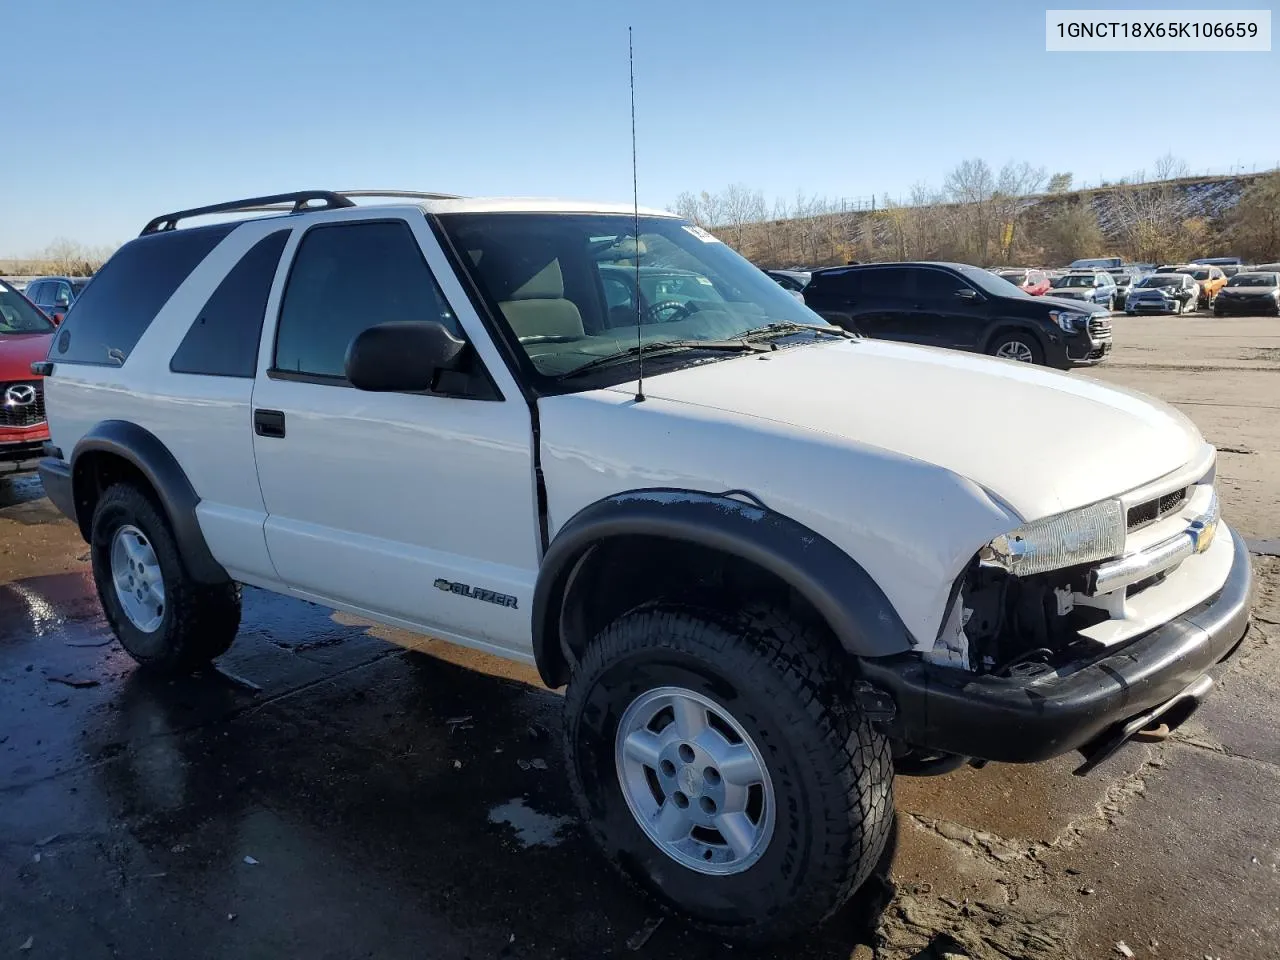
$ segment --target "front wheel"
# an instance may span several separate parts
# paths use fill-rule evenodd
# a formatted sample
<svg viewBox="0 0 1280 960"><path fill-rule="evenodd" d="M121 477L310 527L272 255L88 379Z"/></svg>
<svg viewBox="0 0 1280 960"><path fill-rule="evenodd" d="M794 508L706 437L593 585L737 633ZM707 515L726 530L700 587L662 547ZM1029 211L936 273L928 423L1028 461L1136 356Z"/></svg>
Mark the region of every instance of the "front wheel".
<svg viewBox="0 0 1280 960"><path fill-rule="evenodd" d="M666 907L721 935L773 939L806 931L840 907L873 870L889 836L893 817L891 756L887 742L859 710L842 664L812 631L775 612L723 616L684 608L654 605L623 614L595 639L575 672L566 697L566 751L574 794L592 835L613 865Z"/></svg>
<svg viewBox="0 0 1280 960"><path fill-rule="evenodd" d="M999 335L990 343L989 352L995 357L1027 363L1040 364L1044 362L1043 351L1035 337L1030 334L1022 332L1011 332Z"/></svg>

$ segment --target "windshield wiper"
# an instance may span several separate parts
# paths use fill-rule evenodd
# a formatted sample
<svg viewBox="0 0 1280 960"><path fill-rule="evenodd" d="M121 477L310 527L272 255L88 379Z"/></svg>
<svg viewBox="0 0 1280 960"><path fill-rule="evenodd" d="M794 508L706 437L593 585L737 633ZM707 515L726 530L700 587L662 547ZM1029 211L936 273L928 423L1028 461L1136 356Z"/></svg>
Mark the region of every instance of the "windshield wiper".
<svg viewBox="0 0 1280 960"><path fill-rule="evenodd" d="M750 329L739 335L745 339L752 339L775 335L782 335L800 332L809 332L822 333L847 339L861 339L859 335L835 325L820 326L789 321L775 321L758 327Z"/></svg>
<svg viewBox="0 0 1280 960"><path fill-rule="evenodd" d="M642 351L645 356L657 356L682 350L697 349L717 351L758 353L769 352L770 348L763 345L749 342L744 339L713 340L683 339L647 344L635 345L616 353L594 359L570 371L557 375L557 379L570 378L591 370L624 362L636 358Z"/></svg>

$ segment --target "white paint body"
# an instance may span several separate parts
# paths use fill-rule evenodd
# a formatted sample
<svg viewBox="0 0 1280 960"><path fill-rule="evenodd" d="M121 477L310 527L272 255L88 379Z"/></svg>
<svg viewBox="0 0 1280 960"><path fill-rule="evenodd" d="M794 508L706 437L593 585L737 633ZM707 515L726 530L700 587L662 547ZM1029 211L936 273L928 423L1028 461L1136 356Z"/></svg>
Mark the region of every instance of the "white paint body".
<svg viewBox="0 0 1280 960"><path fill-rule="evenodd" d="M423 211L500 210L631 212L626 208L544 201L442 200L415 206L359 207L256 221L231 232L179 287L120 368L63 364L45 386L53 442L69 455L83 435L106 418L130 421L152 432L173 454L200 496L199 522L215 558L238 580L528 661L532 660L530 610L541 557L530 409L423 216ZM830 540L867 570L897 610L919 650L931 649L955 578L985 543L1023 523L1136 490L1159 493L1200 479L1214 456L1189 420L1160 402L1080 377L963 353L872 341L832 341L756 355L735 356L647 379L645 402L636 404L634 384L537 400L551 538L581 509L618 492L660 487L712 493L739 489ZM407 221L456 316L504 398L495 402L362 391L268 377L277 315L290 263L302 233L314 223L372 218ZM224 275L257 240L279 228L292 230L268 300L255 379L172 374L168 362L199 309ZM1127 608L1122 602L1098 642L1113 643L1172 618L1220 588L1231 565L1228 536ZM515 596L514 609L432 588L437 577ZM251 417L255 407L285 411L286 438L255 437ZM1126 549L1138 549L1186 519L1178 515L1130 536Z"/></svg>

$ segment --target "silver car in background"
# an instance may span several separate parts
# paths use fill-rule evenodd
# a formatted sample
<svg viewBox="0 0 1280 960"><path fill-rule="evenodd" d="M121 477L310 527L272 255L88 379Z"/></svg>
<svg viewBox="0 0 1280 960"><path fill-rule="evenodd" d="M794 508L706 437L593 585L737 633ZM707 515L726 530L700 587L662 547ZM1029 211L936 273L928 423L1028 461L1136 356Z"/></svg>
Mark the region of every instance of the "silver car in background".
<svg viewBox="0 0 1280 960"><path fill-rule="evenodd" d="M1139 313L1171 313L1180 315L1194 310L1200 295L1199 285L1189 274L1177 273L1161 274L1157 273L1143 278L1132 285L1126 298L1125 313L1130 316Z"/></svg>

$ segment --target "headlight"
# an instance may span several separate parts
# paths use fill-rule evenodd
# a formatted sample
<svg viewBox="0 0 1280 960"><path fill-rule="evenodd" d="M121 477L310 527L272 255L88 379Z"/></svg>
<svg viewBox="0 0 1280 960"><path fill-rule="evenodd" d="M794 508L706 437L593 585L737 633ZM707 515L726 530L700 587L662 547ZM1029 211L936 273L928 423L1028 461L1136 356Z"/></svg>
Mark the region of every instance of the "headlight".
<svg viewBox="0 0 1280 960"><path fill-rule="evenodd" d="M1016 576L1026 576L1117 556L1123 552L1125 537L1124 511L1119 500L1107 500L1087 507L1032 522L993 540L979 552L980 562L1002 568Z"/></svg>
<svg viewBox="0 0 1280 960"><path fill-rule="evenodd" d="M1087 323L1088 315L1072 311L1050 310L1049 315L1065 333L1071 333L1083 328Z"/></svg>

